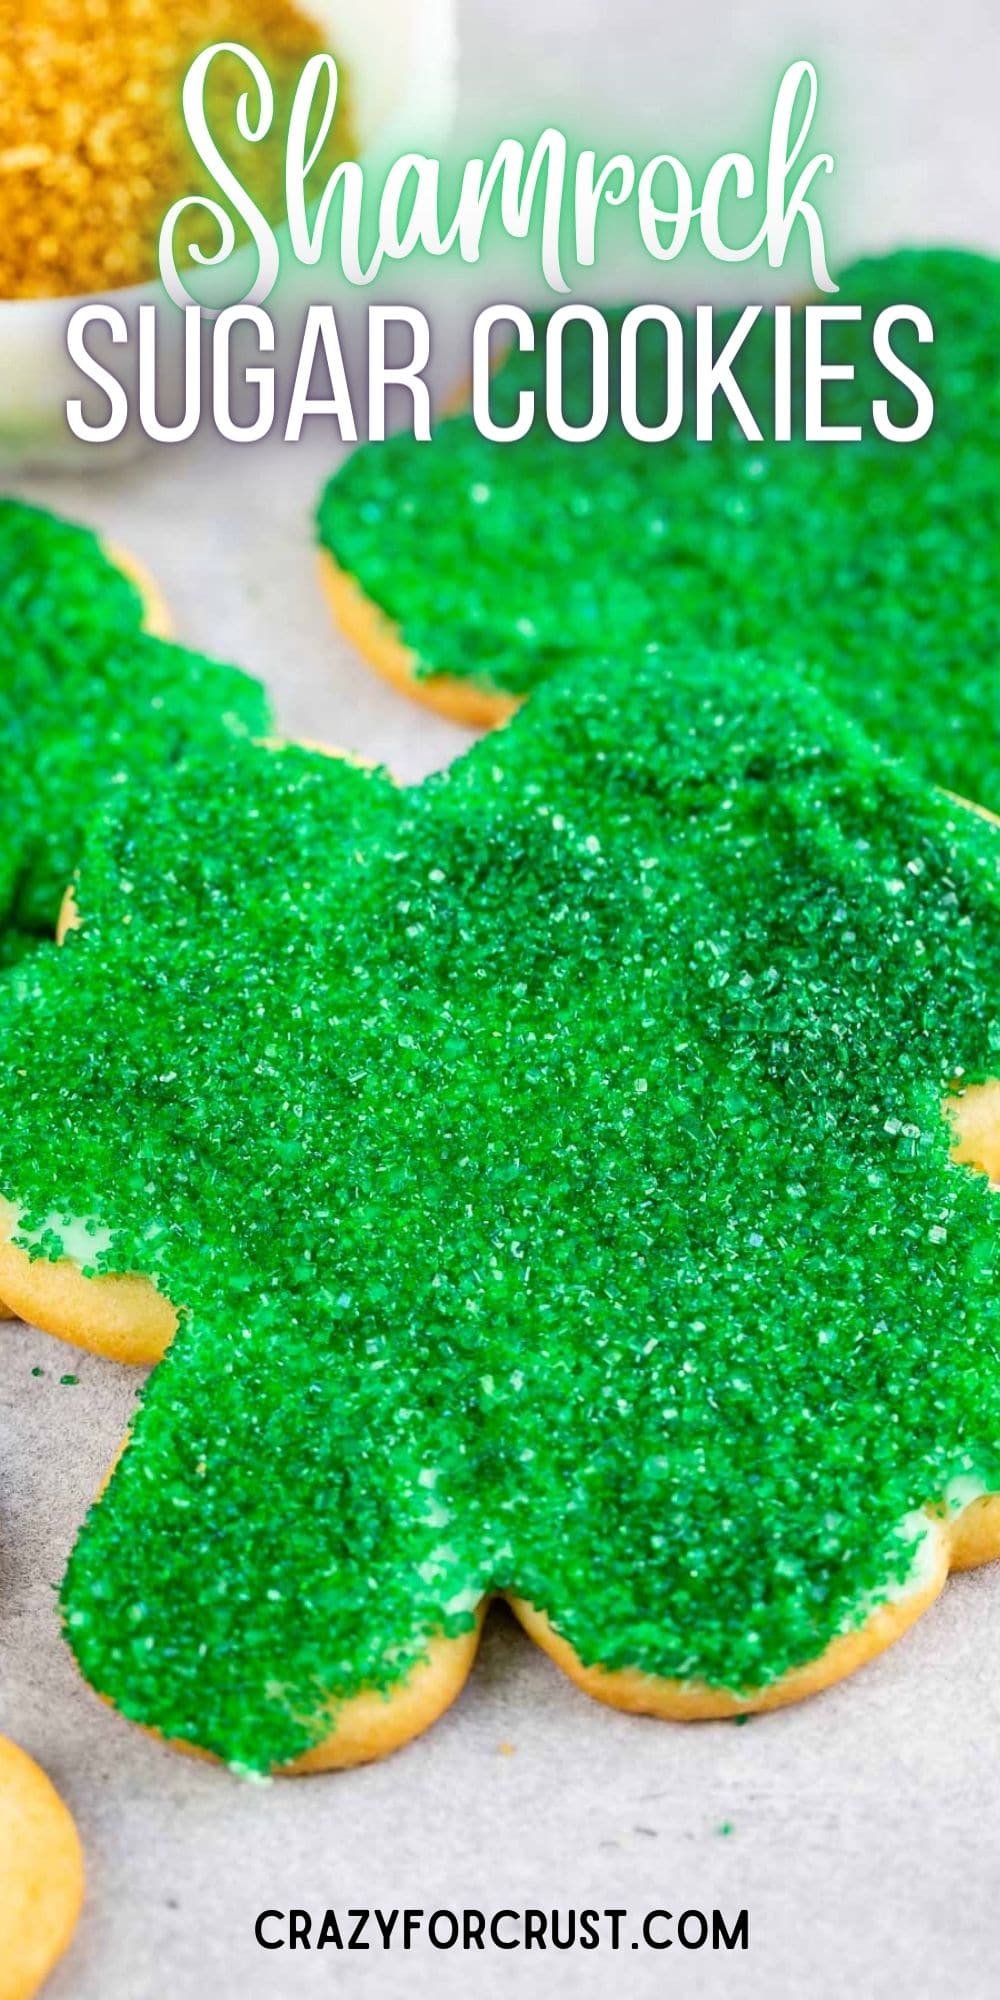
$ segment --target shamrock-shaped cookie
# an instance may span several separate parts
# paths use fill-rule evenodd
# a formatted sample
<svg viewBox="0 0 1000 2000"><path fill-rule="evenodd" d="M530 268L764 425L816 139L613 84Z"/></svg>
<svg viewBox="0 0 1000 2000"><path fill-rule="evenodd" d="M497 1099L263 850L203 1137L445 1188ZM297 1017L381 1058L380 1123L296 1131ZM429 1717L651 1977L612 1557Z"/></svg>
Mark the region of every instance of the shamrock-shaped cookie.
<svg viewBox="0 0 1000 2000"><path fill-rule="evenodd" d="M991 1077L1000 1047L1000 829L892 767L799 679L746 660L646 655L546 685L508 728L414 791L308 753L236 743L225 765L192 763L150 793L127 784L90 839L77 888L81 924L0 1014L0 1187L10 1204L0 1289L58 1333L88 1296L99 1320L114 1274L180 1312L179 1331L148 1387L127 1448L78 1541L63 1592L66 1631L85 1674L126 1716L245 1768L348 1763L403 1741L450 1701L471 1665L481 1605L499 1591L567 1670L603 1699L664 1714L716 1714L788 1700L846 1672L886 1644L931 1600L949 1566L995 1550L1000 1461L996 1215L986 1178L954 1163L943 1098Z"/></svg>
<svg viewBox="0 0 1000 2000"><path fill-rule="evenodd" d="M803 327L793 319L793 442L774 443L773 323L765 313L748 336L735 371L766 442L748 442L718 397L714 441L697 443L690 381L681 433L660 445L633 440L617 423L589 445L559 442L541 422L517 444L490 444L466 414L441 423L429 445L401 435L355 453L327 487L318 516L324 573L345 631L399 684L466 721L492 723L555 670L606 649L634 655L650 640L665 648L752 647L805 673L886 747L952 790L1000 806L1000 680L1000 431L994 337L1000 303L1000 264L971 254L926 250L860 263L844 274L836 304L861 307L862 321L825 327L823 360L855 366L855 379L823 386L823 418L828 425L863 424L863 442L805 442L803 430ZM897 425L913 421L914 399L873 357L872 326L881 307L903 303L923 307L936 329L932 346L899 324L892 335L895 351L933 387L936 414L929 435L913 443L886 442L874 431L871 403L885 397ZM509 423L525 386L541 391L538 355L510 360L492 389L496 418ZM648 424L663 419L663 336L652 330L640 355L640 409ZM592 404L589 334L581 329L567 359L569 418L583 423ZM685 353L693 361L694 328L686 322Z"/></svg>
<svg viewBox="0 0 1000 2000"><path fill-rule="evenodd" d="M266 731L270 714L263 689L236 670L163 642L164 613L154 591L130 561L109 553L94 534L37 509L0 500L0 834L0 962L20 959L34 938L52 936L63 894L78 860L83 828L102 793L132 771L159 777L189 747L240 730Z"/></svg>

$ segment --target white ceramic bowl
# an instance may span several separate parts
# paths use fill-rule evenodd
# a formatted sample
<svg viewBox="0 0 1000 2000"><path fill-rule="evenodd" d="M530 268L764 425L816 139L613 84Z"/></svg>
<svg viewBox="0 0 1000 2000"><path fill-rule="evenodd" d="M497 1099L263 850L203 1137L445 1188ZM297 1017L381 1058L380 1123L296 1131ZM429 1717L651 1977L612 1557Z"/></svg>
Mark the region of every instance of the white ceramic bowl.
<svg viewBox="0 0 1000 2000"><path fill-rule="evenodd" d="M432 150L446 134L454 106L457 55L456 0L296 0L302 11L316 22L325 45L336 54L347 80L360 158L389 158L412 143ZM75 469L104 469L141 448L142 435L134 425L114 445L88 446L75 441L66 424L65 403L85 388L66 351L66 325L85 297L0 301L0 468L8 471L19 466L71 466ZM163 296L156 282L98 295L118 308L132 325L139 306ZM123 381L130 371L115 364Z"/></svg>

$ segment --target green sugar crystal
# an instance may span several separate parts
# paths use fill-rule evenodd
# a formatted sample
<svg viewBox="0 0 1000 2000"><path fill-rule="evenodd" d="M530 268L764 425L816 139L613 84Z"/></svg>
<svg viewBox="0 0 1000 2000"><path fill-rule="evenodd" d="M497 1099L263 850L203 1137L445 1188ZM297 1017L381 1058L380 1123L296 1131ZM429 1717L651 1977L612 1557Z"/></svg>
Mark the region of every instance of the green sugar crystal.
<svg viewBox="0 0 1000 2000"><path fill-rule="evenodd" d="M142 633L143 608L138 592L106 555L95 535L34 508L4 499L0 504L0 752L4 779L0 797L0 966L20 962L34 937L52 936L62 896L77 862L83 829L99 797L128 772L164 773L188 749L235 731L267 731L270 711L263 690L240 672Z"/></svg>
<svg viewBox="0 0 1000 2000"><path fill-rule="evenodd" d="M545 685L511 727L413 791L304 751L241 744L146 791L129 782L95 824L80 873L82 927L0 999L0 1190L20 1206L19 1241L42 1257L70 1249L90 1271L145 1271L184 1309L178 1336L143 1396L128 1449L80 1535L63 1590L67 1632L85 1676L128 1716L255 1771L288 1761L335 1727L337 1704L365 1687L394 1688L436 1633L467 1630L483 1593L509 1589L542 1608L583 1660L750 1691L810 1659L920 1569L920 1508L949 1491L1000 1488L996 1203L982 1178L952 1164L941 1099L954 1079L995 1072L1000 1048L1000 831L894 767L798 677L747 659L650 652Z"/></svg>
<svg viewBox="0 0 1000 2000"><path fill-rule="evenodd" d="M441 422L430 445L402 435L356 452L326 488L319 511L320 541L398 627L421 675L449 674L522 696L562 665L606 651L634 654L650 640L672 649L754 648L802 673L860 721L879 744L955 791L1000 807L1000 592L1000 412L995 340L1000 308L1000 264L956 251L913 251L859 264L844 274L836 304L860 304L863 320L824 329L823 358L856 366L856 380L826 385L822 410L827 424L863 423L862 443L802 441L802 328L796 324L793 405L800 433L790 443L765 442L774 427L773 328L767 314L757 322L735 371L766 440L749 443L721 408L714 441L696 443L690 385L681 433L659 446L636 441L618 424L587 446L559 442L541 424L519 443L496 445L479 436L469 414ZM918 304L931 314L936 341L924 346L902 325L892 335L896 351L931 384L937 409L930 433L912 445L886 442L873 431L871 403L886 397L894 422L912 421L913 400L872 357L871 329L880 308ZM649 423L663 417L663 337L653 335L640 357L640 411ZM517 356L501 373L492 393L497 419L509 421L524 386L539 386L539 360ZM567 354L568 415L578 423L590 413L589 337L583 332ZM684 348L693 357L691 322Z"/></svg>

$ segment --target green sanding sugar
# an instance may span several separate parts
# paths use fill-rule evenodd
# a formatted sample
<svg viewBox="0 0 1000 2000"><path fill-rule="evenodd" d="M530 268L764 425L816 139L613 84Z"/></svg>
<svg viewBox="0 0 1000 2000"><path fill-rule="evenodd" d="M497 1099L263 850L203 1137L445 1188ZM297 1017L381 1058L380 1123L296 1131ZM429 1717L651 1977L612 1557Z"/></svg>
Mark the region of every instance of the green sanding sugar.
<svg viewBox="0 0 1000 2000"><path fill-rule="evenodd" d="M556 441L541 423L518 444L496 445L481 438L468 414L439 424L429 446L402 435L357 452L326 488L318 517L322 543L398 626L421 675L450 674L523 695L561 664L610 647L626 653L650 640L681 647L756 648L800 671L846 707L882 745L957 792L1000 805L1000 679L1000 430L995 335L1000 309L1000 264L965 253L913 251L859 264L845 274L836 302L862 306L862 321L824 328L824 359L856 366L856 380L825 385L824 421L865 424L862 443L749 443L721 411L714 441L696 443L690 383L682 432L659 446L634 441L618 426L587 446ZM873 360L870 331L880 308L901 303L923 305L935 327L932 347L899 325L892 336L897 352L933 386L937 410L929 436L913 444L889 444L874 433L872 399L886 398L896 423L912 421L913 401ZM772 323L758 320L735 370L766 439L775 426ZM509 421L523 386L538 386L540 362L520 356L503 370L492 394L498 419ZM664 415L662 334L640 355L640 406L649 423ZM567 358L570 418L590 415L589 337L583 332ZM802 329L796 324L794 411L802 428Z"/></svg>
<svg viewBox="0 0 1000 2000"><path fill-rule="evenodd" d="M270 711L263 690L237 670L156 640L141 632L143 605L133 585L111 563L94 535L34 508L0 500L0 759L4 775L0 801L0 965L21 961L32 936L52 934L62 895L76 865L83 828L99 796L130 773L159 774L189 748L241 730L267 731Z"/></svg>
<svg viewBox="0 0 1000 2000"><path fill-rule="evenodd" d="M20 966L23 960L36 950L39 944L38 936L30 932L0 925L0 974ZM0 857L0 879L10 883L12 871L8 874L6 860ZM12 851L8 845L8 855Z"/></svg>
<svg viewBox="0 0 1000 2000"><path fill-rule="evenodd" d="M143 622L143 602L136 584L119 569L97 536L90 530L38 508L5 498L0 499L0 601L14 617L33 621L37 618L60 631L75 633L90 650L100 637L138 630Z"/></svg>
<svg viewBox="0 0 1000 2000"><path fill-rule="evenodd" d="M76 1544L63 1594L68 1633L84 1673L128 1715L256 1771L289 1759L328 1732L339 1699L398 1682L435 1633L467 1630L483 1592L510 1589L542 1608L584 1660L752 1690L814 1656L920 1566L915 1510L949 1489L1000 1488L996 1211L984 1180L951 1163L941 1097L953 1078L987 1076L1000 1051L1000 831L893 768L797 678L745 660L647 656L543 687L512 726L415 791L301 750L236 745L225 766L190 766L144 797L130 786L93 833L80 875L81 931L34 961L32 982L0 1012L0 1188L20 1205L19 1240L43 1257L70 1251L91 1271L145 1271L186 1309L174 1344L144 1393L129 1447Z"/></svg>

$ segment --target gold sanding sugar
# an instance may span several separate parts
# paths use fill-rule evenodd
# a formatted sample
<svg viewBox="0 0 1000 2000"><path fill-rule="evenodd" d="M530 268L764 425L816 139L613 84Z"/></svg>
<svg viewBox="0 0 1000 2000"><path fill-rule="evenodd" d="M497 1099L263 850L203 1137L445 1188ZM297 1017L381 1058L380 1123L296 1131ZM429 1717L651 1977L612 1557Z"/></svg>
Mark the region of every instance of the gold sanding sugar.
<svg viewBox="0 0 1000 2000"><path fill-rule="evenodd" d="M304 62L324 45L319 28L285 0L0 0L0 298L44 297L115 289L156 275L159 226L172 201L189 192L218 193L184 131L181 109L182 80L194 56L211 43L236 40L261 57L274 85L276 113L268 139L252 145L235 133L235 106L240 92L256 93L246 66L234 57L218 56L210 69L206 100L211 131L227 160L271 221L283 214L285 133L292 95ZM323 157L331 164L351 152L347 119L340 108ZM218 239L214 224L192 212L186 239L212 250Z"/></svg>

